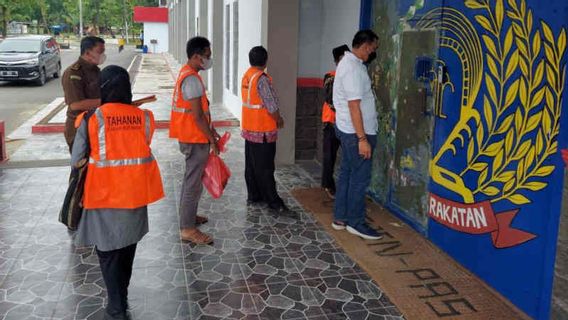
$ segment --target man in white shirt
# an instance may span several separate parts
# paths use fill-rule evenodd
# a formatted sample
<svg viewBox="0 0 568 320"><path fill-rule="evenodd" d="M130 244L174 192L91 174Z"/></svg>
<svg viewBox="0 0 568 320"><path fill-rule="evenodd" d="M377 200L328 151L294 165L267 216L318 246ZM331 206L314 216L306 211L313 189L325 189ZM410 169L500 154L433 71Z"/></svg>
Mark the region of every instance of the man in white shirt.
<svg viewBox="0 0 568 320"><path fill-rule="evenodd" d="M365 198L367 189L370 183L372 153L376 145L376 137L378 126L375 98L365 63L369 60L378 47L378 37L372 30L360 30L354 37L352 44L352 52L345 52L343 59L338 63L333 90L333 99L336 112L336 133L341 143L342 153L341 167L339 173L332 227L337 230L344 230L368 240L377 240L383 237L365 222Z"/></svg>

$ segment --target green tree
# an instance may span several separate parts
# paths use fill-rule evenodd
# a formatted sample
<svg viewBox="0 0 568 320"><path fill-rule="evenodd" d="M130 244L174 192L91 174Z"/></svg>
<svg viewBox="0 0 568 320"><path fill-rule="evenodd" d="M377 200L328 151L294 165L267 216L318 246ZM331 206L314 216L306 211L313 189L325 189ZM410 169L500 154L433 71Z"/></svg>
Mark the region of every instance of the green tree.
<svg viewBox="0 0 568 320"><path fill-rule="evenodd" d="M6 37L8 23L12 20L25 21L29 22L34 20L38 21L44 32L49 32L49 27L54 24L66 24L70 26L77 27L79 23L79 7L78 0L0 0L0 27L2 30L2 35ZM140 29L139 25L133 23L132 18L134 6L157 6L158 0L82 0L83 6L83 20L85 25L89 25L97 29L102 26L105 30L109 30L113 27L123 30L126 21L131 29Z"/></svg>
<svg viewBox="0 0 568 320"><path fill-rule="evenodd" d="M6 37L7 34L8 24L13 17L19 16L23 16L28 19L31 18L30 9L31 11L31 2L34 0L21 0L17 1L9 0L0 0L0 17L2 29L2 36Z"/></svg>

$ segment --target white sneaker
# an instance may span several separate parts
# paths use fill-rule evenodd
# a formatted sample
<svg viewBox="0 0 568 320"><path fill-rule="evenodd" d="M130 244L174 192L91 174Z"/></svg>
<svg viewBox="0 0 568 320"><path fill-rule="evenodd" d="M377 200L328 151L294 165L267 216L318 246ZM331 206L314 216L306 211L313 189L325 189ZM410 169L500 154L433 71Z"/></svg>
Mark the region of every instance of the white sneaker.
<svg viewBox="0 0 568 320"><path fill-rule="evenodd" d="M337 221L333 221L331 225L333 229L338 231L345 230L346 228L346 224L340 224L335 222Z"/></svg>

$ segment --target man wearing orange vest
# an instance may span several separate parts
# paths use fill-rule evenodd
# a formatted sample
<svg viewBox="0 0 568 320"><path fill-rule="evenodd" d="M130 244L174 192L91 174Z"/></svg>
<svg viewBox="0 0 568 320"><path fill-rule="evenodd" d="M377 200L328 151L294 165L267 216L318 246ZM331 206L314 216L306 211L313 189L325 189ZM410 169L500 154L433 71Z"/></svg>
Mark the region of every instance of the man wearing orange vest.
<svg viewBox="0 0 568 320"><path fill-rule="evenodd" d="M323 137L323 155L322 176L321 185L324 189L329 197L334 199L336 189L334 177L334 167L335 165L337 152L340 146L340 142L335 133L335 109L333 105L333 85L335 77L335 70L327 72L324 78L324 93L325 100L322 109ZM350 50L346 44L335 48L332 51L334 60L336 66L343 57L345 52Z"/></svg>
<svg viewBox="0 0 568 320"><path fill-rule="evenodd" d="M182 183L180 201L180 216L181 236L182 240L189 241L198 244L209 244L214 241L210 236L201 232L196 226L208 221L206 217L197 215L198 204L203 188L201 181L206 163L211 149L215 154L219 153L216 144L219 137L216 131L211 125L211 117L209 111L209 103L203 81L198 72L202 70L208 70L211 66L211 46L209 41L202 37L194 37L187 42L186 50L188 61L181 69L175 87L173 95L169 137L179 140L180 150L185 156L186 167Z"/></svg>
<svg viewBox="0 0 568 320"><path fill-rule="evenodd" d="M248 195L247 204L266 202L270 208L278 212L283 212L288 210L283 201L278 194L276 188L276 183L274 178L276 145L278 130L284 126L284 121L279 112L278 100L272 84L272 78L264 71L267 64L268 54L265 48L261 46L256 46L249 51L249 61L251 66L245 73L242 79L241 91L243 104L242 111L242 136L245 140L245 177Z"/></svg>

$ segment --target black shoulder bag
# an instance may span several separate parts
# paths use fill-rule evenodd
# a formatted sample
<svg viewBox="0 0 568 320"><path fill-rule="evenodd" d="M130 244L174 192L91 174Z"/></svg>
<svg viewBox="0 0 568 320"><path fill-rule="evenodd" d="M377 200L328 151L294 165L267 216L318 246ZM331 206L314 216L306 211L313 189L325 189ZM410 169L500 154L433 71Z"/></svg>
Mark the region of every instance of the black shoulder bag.
<svg viewBox="0 0 568 320"><path fill-rule="evenodd" d="M59 216L59 221L65 225L66 225L69 230L76 230L82 215L83 209L83 198L84 188L90 154L90 146L88 125L89 119L95 111L93 109L85 114L84 119L87 126L87 138L86 143L87 149L84 158L78 161L76 165L72 166L69 184Z"/></svg>

